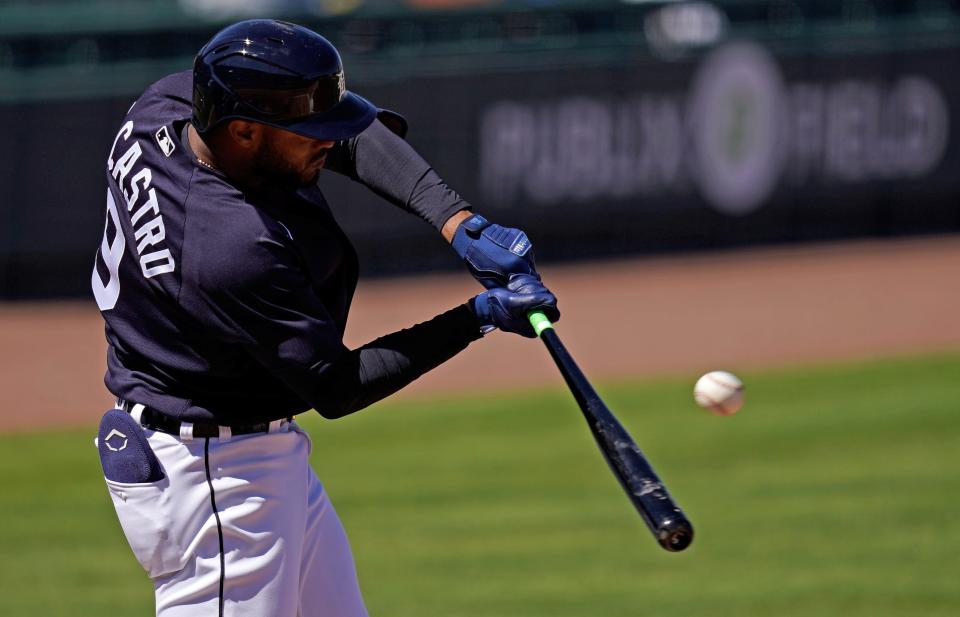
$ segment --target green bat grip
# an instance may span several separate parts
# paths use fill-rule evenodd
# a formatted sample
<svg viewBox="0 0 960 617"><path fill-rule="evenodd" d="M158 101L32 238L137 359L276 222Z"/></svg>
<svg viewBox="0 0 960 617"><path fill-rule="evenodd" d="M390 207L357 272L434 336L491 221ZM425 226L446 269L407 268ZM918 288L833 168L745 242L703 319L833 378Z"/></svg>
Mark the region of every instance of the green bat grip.
<svg viewBox="0 0 960 617"><path fill-rule="evenodd" d="M543 312L536 311L528 314L528 318L538 338L544 330L553 328L553 325Z"/></svg>

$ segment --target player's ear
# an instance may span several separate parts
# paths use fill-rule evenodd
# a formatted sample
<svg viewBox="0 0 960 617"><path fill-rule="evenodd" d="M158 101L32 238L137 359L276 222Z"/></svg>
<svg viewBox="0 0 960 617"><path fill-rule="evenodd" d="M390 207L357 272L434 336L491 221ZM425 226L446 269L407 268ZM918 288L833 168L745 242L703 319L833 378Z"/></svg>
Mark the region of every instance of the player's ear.
<svg viewBox="0 0 960 617"><path fill-rule="evenodd" d="M227 131L231 140L236 145L245 149L251 149L256 147L262 137L262 130L263 126L258 123L241 120L233 120L228 124Z"/></svg>

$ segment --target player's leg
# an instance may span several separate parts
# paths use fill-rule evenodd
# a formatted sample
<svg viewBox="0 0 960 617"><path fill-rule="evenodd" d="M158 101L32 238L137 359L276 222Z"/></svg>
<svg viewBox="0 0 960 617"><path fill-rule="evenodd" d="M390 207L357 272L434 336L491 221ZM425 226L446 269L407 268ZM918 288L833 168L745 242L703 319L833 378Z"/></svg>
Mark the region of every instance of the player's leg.
<svg viewBox="0 0 960 617"><path fill-rule="evenodd" d="M105 471L106 483L124 533L138 562L155 582L158 614L167 606L182 608L177 615L194 615L188 607L209 612L212 605L215 615L219 598L220 558L219 528L211 504L206 470L203 441L183 441L174 435L142 429L125 412L108 412L101 424L98 446ZM157 473L147 480L127 471L142 468L141 462L155 460Z"/></svg>
<svg viewBox="0 0 960 617"><path fill-rule="evenodd" d="M308 463L308 441L298 433L285 427L277 433L241 436L223 440L217 439L201 440L205 472L209 472L205 510L208 515L205 532L190 549L191 559L183 570L168 577L156 579L158 617L191 617L201 615L269 615L277 617L296 617L301 580L301 564L311 472Z"/></svg>
<svg viewBox="0 0 960 617"><path fill-rule="evenodd" d="M367 617L367 611L360 591L353 557L345 531L329 497L314 473L310 470L310 485L307 516L307 523L302 557L303 579L300 592L299 617Z"/></svg>
<svg viewBox="0 0 960 617"><path fill-rule="evenodd" d="M342 526L309 464L309 438L292 423L276 433L234 437L230 439L186 439L155 431L144 431L148 450L155 453L165 476L159 481L140 484L107 481L120 520L135 555L154 582L158 617L195 617L211 615L267 615L279 617L309 617L367 617L358 588L352 557ZM139 427L126 427L125 434L133 434ZM119 449L118 436L108 443Z"/></svg>
<svg viewBox="0 0 960 617"><path fill-rule="evenodd" d="M162 464L166 476L157 486L110 487L125 531L138 559L154 580L158 615L165 617L191 617L203 615L269 615L279 617L296 617L299 594L301 558L310 478L307 439L285 426L279 433L240 436L229 439L186 439L146 430L150 446Z"/></svg>

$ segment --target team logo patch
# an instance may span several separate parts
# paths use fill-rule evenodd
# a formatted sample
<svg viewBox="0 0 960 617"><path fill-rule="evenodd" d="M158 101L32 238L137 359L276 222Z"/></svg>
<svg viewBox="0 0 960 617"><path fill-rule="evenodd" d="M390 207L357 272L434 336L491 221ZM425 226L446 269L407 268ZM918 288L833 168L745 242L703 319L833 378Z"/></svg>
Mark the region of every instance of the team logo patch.
<svg viewBox="0 0 960 617"><path fill-rule="evenodd" d="M156 140L161 150L166 157L170 157L176 148L175 144L170 137L167 127L163 126L155 133Z"/></svg>
<svg viewBox="0 0 960 617"><path fill-rule="evenodd" d="M113 428L104 440L104 443L109 450L116 452L126 449L128 442L127 435Z"/></svg>
<svg viewBox="0 0 960 617"><path fill-rule="evenodd" d="M162 466L152 449L143 428L127 413L118 409L112 409L103 414L98 431L98 452L104 475L108 480L124 483L136 483L155 482L165 477Z"/></svg>

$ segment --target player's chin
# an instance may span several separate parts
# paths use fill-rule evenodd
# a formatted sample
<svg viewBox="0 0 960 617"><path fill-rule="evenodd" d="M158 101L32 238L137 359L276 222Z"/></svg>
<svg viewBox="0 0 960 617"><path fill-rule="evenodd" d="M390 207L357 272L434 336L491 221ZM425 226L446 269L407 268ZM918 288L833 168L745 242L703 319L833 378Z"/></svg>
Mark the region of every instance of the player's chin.
<svg viewBox="0 0 960 617"><path fill-rule="evenodd" d="M320 171L324 168L326 156L323 156L311 162L301 173L301 181L305 184L311 184L317 181Z"/></svg>
<svg viewBox="0 0 960 617"><path fill-rule="evenodd" d="M300 182L301 186L308 186L313 184L317 182L319 175L320 171L320 167L313 167L304 171L300 176Z"/></svg>

